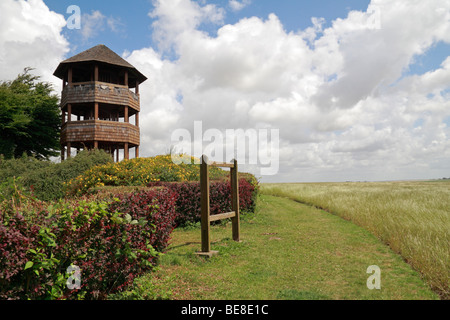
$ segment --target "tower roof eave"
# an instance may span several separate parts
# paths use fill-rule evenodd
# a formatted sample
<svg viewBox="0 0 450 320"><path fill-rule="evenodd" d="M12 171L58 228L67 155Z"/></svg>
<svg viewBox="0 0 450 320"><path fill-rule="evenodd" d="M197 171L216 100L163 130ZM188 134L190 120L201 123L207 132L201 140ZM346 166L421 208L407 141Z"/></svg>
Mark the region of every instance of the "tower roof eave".
<svg viewBox="0 0 450 320"><path fill-rule="evenodd" d="M133 66L110 49L106 45L100 44L63 61L59 64L53 75L61 79L63 79L65 72L69 65L75 63L95 61L127 68L132 72L140 83L141 83L148 79Z"/></svg>

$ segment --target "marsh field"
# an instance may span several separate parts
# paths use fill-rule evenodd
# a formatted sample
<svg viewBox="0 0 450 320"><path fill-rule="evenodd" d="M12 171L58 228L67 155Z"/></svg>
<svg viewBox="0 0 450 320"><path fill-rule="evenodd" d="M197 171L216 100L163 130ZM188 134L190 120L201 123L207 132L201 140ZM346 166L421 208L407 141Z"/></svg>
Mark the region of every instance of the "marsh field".
<svg viewBox="0 0 450 320"><path fill-rule="evenodd" d="M450 180L434 180L430 181L361 182L331 183L303 183L261 184L261 194L287 198L322 209L364 228L397 253L418 272L434 291L438 292L442 299L449 299L450 293Z"/></svg>

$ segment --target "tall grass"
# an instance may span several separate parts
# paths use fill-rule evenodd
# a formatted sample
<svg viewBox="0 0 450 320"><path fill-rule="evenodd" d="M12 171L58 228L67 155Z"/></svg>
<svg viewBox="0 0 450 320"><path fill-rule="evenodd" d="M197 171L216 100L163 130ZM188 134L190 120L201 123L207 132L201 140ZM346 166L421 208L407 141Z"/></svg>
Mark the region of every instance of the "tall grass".
<svg viewBox="0 0 450 320"><path fill-rule="evenodd" d="M413 182L313 183L289 184L261 184L261 190L262 194L286 197L321 208L339 216L365 228L389 246L422 274L427 283L445 299L450 299L450 183L439 181L415 181Z"/></svg>

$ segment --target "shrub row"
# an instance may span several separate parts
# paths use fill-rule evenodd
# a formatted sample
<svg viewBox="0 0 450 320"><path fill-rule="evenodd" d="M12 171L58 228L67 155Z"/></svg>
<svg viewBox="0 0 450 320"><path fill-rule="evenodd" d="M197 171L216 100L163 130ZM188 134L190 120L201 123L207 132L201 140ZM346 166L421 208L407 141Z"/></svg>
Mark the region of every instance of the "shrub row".
<svg viewBox="0 0 450 320"><path fill-rule="evenodd" d="M158 155L158 156L146 158L136 158L128 160L124 160L118 163L109 163L94 167L68 182L66 186L67 195L79 195L87 193L92 188L107 186L145 186L150 183L159 181L170 182L199 181L200 165L195 163L195 158L190 156L191 164L181 163L176 165L172 160L171 155ZM222 179L228 176L229 173L219 168L211 168L210 173L212 179Z"/></svg>
<svg viewBox="0 0 450 320"><path fill-rule="evenodd" d="M173 191L177 194L176 206L177 214L176 224L182 226L201 221L201 197L200 182L194 182L172 183L158 182L149 183L149 187L156 186L164 186ZM212 182L210 186L210 211L211 215L228 212L232 211L231 198L231 185L229 181L225 180L224 181ZM239 181L239 203L241 212L254 212L258 188L256 180L248 180L242 177Z"/></svg>
<svg viewBox="0 0 450 320"><path fill-rule="evenodd" d="M101 299L124 288L138 276L151 270L156 262L158 255L165 250L169 242L171 232L175 226L200 221L200 182L171 183L167 182L152 182L150 187L140 191L105 194L84 199L60 201L52 204L35 200L23 201L23 195L15 196L15 200L0 206L0 299ZM229 181L211 182L211 214L231 211L231 187ZM256 180L241 178L239 182L240 208L242 212L254 211L258 188ZM70 275L66 271L70 265L77 265L81 270L81 290L67 290L66 282Z"/></svg>
<svg viewBox="0 0 450 320"><path fill-rule="evenodd" d="M0 299L102 299L109 293L117 292L132 282L135 277L152 269L160 252L167 246L170 234L173 228L176 215L175 208L176 194L168 188L154 190L149 190L134 194L123 195L110 201L83 201L61 202L48 206L40 202L32 201L10 210L3 208L0 213ZM66 282L71 275L65 272L70 265L75 265L81 269L81 290L67 290Z"/></svg>
<svg viewBox="0 0 450 320"><path fill-rule="evenodd" d="M33 157L27 156L15 159L5 160L0 156L0 201L4 199L9 199L17 186L21 187L28 191L33 193L38 199L47 201L54 200L64 197L66 193L66 183L80 175L84 172L93 167L107 164L112 162L112 157L102 150L93 150L91 151L82 151L76 156L68 159L60 163L56 163L45 160L38 160Z"/></svg>

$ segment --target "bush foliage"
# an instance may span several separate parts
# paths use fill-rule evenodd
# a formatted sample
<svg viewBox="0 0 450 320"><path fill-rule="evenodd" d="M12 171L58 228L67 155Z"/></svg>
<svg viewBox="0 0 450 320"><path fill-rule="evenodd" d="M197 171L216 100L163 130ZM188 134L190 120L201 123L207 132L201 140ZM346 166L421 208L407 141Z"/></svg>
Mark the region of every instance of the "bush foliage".
<svg viewBox="0 0 450 320"><path fill-rule="evenodd" d="M102 150L94 150L92 151L82 151L76 156L68 159L60 163L55 163L50 161L38 160L34 157L24 156L20 158L7 160L0 158L0 182L0 200L10 198L15 184L34 194L39 200L55 200L64 197L66 192L66 184L71 180L82 174L91 168L112 162L112 157Z"/></svg>
<svg viewBox="0 0 450 320"><path fill-rule="evenodd" d="M200 189L198 165L174 165L169 155L150 158L142 158L112 163L109 155L102 151L82 153L58 165L28 157L11 160L1 160L0 178L4 181L0 189L3 199L0 199L0 299L103 299L109 294L120 291L133 282L136 277L153 269L158 257L168 246L171 233L176 226L200 221ZM231 211L231 188L227 171L212 167L211 174L213 181L210 188L211 204L211 214ZM239 181L240 208L242 212L254 211L259 182L251 175L245 173ZM72 275L67 272L67 268L73 265L81 268L81 289L71 291L67 287L67 281ZM140 190L130 191L126 187L110 188L108 192L93 194L86 192L104 185L119 186L139 186ZM61 199L67 190L71 193L84 196ZM59 198L59 201L42 201Z"/></svg>
<svg viewBox="0 0 450 320"><path fill-rule="evenodd" d="M134 278L152 269L160 252L164 251L168 244L170 234L175 225L175 193L168 189L160 189L122 196L106 201L91 201L79 200L68 202L59 202L49 206L42 202L32 201L14 208L1 208L0 216L0 299L103 299L109 293L117 292L132 282ZM70 265L77 265L81 270L81 290L67 290L66 282L70 275L65 272Z"/></svg>
<svg viewBox="0 0 450 320"><path fill-rule="evenodd" d="M67 188L68 195L78 195L83 194L92 188L106 186L145 186L150 183L160 181L169 182L198 181L200 172L199 165L182 163L177 165L172 160L171 155L160 155L155 157L145 158L137 158L129 160L124 160L118 163L109 163L104 165L93 167L68 183ZM224 179L229 173L219 168L211 168L210 173L211 179ZM191 162L194 163L195 158L191 156Z"/></svg>
<svg viewBox="0 0 450 320"><path fill-rule="evenodd" d="M183 183L171 183L161 184L174 191L178 194L176 202L177 212L177 224L182 226L201 221L201 191L199 182L185 182ZM211 183L210 188L210 215L228 212L232 211L231 198L231 186L229 181L221 181ZM258 189L255 182L250 182L242 177L239 181L239 204L241 212L254 212ZM155 185L154 183L149 185ZM156 185L162 185L157 183Z"/></svg>

